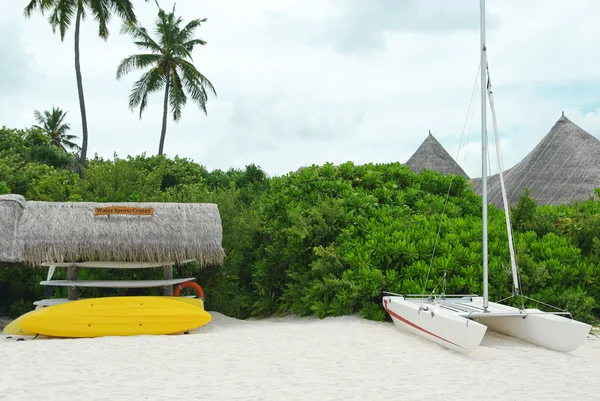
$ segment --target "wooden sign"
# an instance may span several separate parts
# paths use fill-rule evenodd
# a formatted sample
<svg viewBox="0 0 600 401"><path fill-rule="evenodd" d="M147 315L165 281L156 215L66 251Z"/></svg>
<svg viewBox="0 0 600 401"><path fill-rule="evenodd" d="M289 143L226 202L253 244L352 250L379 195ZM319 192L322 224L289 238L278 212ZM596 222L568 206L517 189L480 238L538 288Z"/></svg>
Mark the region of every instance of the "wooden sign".
<svg viewBox="0 0 600 401"><path fill-rule="evenodd" d="M96 207L94 216L109 215L147 215L154 216L153 208L146 207L146 208L135 207L121 206L111 206L107 207Z"/></svg>

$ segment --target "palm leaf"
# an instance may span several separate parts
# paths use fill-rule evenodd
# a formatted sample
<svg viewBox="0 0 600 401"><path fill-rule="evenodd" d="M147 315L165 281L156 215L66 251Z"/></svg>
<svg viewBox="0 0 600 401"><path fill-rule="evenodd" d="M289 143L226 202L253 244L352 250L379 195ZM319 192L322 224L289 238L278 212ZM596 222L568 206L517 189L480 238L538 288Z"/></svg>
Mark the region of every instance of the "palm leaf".
<svg viewBox="0 0 600 401"><path fill-rule="evenodd" d="M75 16L77 8L76 2L73 0L57 0L51 14L49 15L48 20L54 33L58 27L61 40L63 40L70 25L72 21Z"/></svg>
<svg viewBox="0 0 600 401"><path fill-rule="evenodd" d="M169 97L169 101L171 108L173 116L174 121L180 121L182 109L187 102L187 97L184 92L182 83L179 75L175 69L171 73L171 80Z"/></svg>
<svg viewBox="0 0 600 401"><path fill-rule="evenodd" d="M147 50L156 53L161 53L163 48L150 37L145 28L131 24L132 23L125 23L121 29L121 33L131 35L134 39L134 44L143 50Z"/></svg>
<svg viewBox="0 0 600 401"><path fill-rule="evenodd" d="M43 16L46 11L52 9L55 4L55 0L31 0L29 4L24 8L24 14L26 17L30 17L32 12L39 8Z"/></svg>
<svg viewBox="0 0 600 401"><path fill-rule="evenodd" d="M210 81L201 73L197 70L195 66L186 60L180 59L178 62L179 67L183 70L185 79L188 79L192 82L196 82L196 84L203 87L207 87L213 94L213 95L217 96L216 90Z"/></svg>
<svg viewBox="0 0 600 401"><path fill-rule="evenodd" d="M147 98L149 93L159 90L163 87L166 80L159 67L155 67L141 76L140 80L136 81L130 95L129 102L129 107L133 109L139 106L139 117L141 118L143 112L147 105Z"/></svg>
<svg viewBox="0 0 600 401"><path fill-rule="evenodd" d="M178 34L176 39L177 43L184 43L188 42L192 40L196 29L202 25L200 24L204 22L208 19L205 18L201 19L196 19L189 22Z"/></svg>
<svg viewBox="0 0 600 401"><path fill-rule="evenodd" d="M45 122L44 118L43 117L39 111L35 110L34 109L34 113L33 111L35 121L39 123L37 124L44 124ZM37 127L40 128L42 127Z"/></svg>
<svg viewBox="0 0 600 401"><path fill-rule="evenodd" d="M119 79L130 72L134 69L142 69L148 67L152 65L158 65L162 58L160 55L152 54L136 54L128 57L122 60L117 69L117 79Z"/></svg>

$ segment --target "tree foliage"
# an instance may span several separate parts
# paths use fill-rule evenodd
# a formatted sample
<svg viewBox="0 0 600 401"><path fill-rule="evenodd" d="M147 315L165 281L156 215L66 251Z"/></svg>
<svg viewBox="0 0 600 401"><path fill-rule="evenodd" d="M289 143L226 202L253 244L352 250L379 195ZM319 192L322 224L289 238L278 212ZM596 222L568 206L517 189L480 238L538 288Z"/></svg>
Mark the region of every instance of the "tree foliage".
<svg viewBox="0 0 600 401"><path fill-rule="evenodd" d="M50 137L52 145L53 145L65 151L72 149L76 150L81 148L73 141L78 137L67 132L71 129L70 124L65 122L67 112L64 111L57 107L53 107L51 111L44 111L43 114L36 110L34 112L34 118L39 125L33 126L45 132Z"/></svg>
<svg viewBox="0 0 600 401"><path fill-rule="evenodd" d="M187 104L188 97L199 106L206 115L206 104L208 100L208 92L212 92L216 97L216 92L212 84L193 64L192 52L196 46L203 46L207 43L203 39L195 38L195 32L206 19L195 19L182 26L183 20L175 15L175 4L171 12L166 12L160 8L155 23L155 30L158 35L156 40L152 38L147 29L138 24L130 23L124 24L122 32L131 36L137 47L145 53L131 55L121 61L117 69L117 79L136 69L147 70L135 83L129 98L129 105L131 109L139 108L140 119L147 105L149 94L159 91L164 91L163 117L158 155L163 155L166 132L168 109L169 105L175 122L180 120L183 107Z"/></svg>

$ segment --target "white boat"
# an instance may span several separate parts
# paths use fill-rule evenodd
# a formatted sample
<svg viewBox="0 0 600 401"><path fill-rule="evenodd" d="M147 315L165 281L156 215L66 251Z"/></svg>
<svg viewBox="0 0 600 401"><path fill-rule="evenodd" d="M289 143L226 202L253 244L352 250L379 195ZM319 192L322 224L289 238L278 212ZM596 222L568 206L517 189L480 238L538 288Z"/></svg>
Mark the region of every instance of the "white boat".
<svg viewBox="0 0 600 401"><path fill-rule="evenodd" d="M518 308L495 302L490 302L488 298L487 177L487 133L486 98L489 98L492 113L499 168L499 175L504 205L513 280L513 296L529 299L520 292L519 281L510 223L510 218L503 177L492 91L487 62L485 30L485 0L480 0L481 70L481 119L482 141L482 175L483 265L483 296L469 295L403 295L384 292L382 299L383 306L398 328L459 352L470 352L478 347L487 330L511 336L530 343L557 351L569 352L580 346L590 332L591 326L573 319L567 311L547 312L535 309Z"/></svg>

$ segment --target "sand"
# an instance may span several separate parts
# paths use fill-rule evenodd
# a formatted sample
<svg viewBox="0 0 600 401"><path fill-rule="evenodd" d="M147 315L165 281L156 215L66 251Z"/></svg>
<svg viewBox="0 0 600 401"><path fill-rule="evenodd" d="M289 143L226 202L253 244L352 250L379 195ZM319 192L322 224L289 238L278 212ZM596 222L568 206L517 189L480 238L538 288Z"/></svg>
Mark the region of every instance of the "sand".
<svg viewBox="0 0 600 401"><path fill-rule="evenodd" d="M87 401L142 400L409 400L600 400L600 339L591 334L580 348L570 353L555 352L489 332L478 349L467 355L455 353L425 340L399 331L390 323L370 322L356 316L329 318L321 320L309 318L285 318L254 321L240 321L212 312L214 321L188 335L166 336L111 337L93 339L44 339L17 341L13 338L0 337L0 400L46 401L83 400Z"/></svg>

